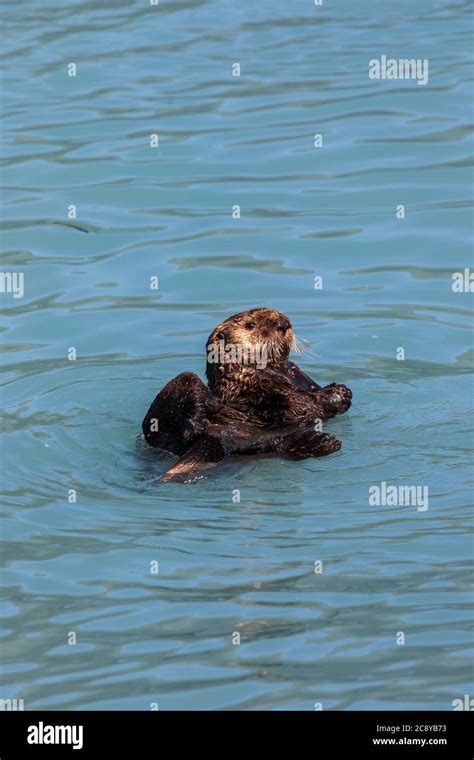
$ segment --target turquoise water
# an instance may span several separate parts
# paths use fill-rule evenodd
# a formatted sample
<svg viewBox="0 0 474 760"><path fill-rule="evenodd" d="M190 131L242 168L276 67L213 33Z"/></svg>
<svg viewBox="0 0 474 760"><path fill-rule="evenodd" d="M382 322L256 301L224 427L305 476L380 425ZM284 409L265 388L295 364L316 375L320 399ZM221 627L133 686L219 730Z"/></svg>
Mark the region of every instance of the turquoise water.
<svg viewBox="0 0 474 760"><path fill-rule="evenodd" d="M24 698L26 709L182 709L344 709L451 709L452 700L472 692L472 427L472 293L452 291L452 274L472 265L472 144L471 5L467 2L309 2L162 2L155 8L143 0L108 3L43 1L5 2L2 97L4 110L2 272L24 273L24 297L1 292L3 461L2 536L2 698ZM354 392L353 409L325 426L343 441L343 450L326 459L292 462L263 458L231 460L192 485L152 485L174 457L144 448L139 424L154 396L167 381L185 369L203 375L205 338L223 317L255 305L270 305L290 315L299 336L311 340L311 351L296 361L320 383L345 382ZM429 59L429 82L368 80L368 59L385 56ZM369 488L380 483L428 487L429 508L369 504ZM77 220L67 220L70 205L77 206ZM76 63L76 77L68 76L68 63ZM240 77L232 76L232 64L240 62Z"/></svg>

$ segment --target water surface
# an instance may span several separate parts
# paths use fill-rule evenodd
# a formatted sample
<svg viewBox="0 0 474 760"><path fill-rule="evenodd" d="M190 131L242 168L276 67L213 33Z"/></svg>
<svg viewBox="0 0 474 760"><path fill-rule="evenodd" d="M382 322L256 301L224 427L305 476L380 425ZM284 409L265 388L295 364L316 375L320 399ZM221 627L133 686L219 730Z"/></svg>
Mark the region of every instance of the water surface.
<svg viewBox="0 0 474 760"><path fill-rule="evenodd" d="M472 463L472 294L452 292L452 274L472 265L472 137L471 8L470 2L343 2L237 3L224 0L95 3L45 0L33 3L3 2L2 99L4 105L2 271L25 273L24 298L1 293L3 518L2 697L24 698L26 709L180 709L345 709L451 709L452 700L472 692ZM293 463L266 458L229 461L190 486L152 484L174 458L145 448L139 425L155 393L177 373L189 369L203 376L205 340L216 323L232 313L256 305L270 305L287 313L312 347L299 363L321 383L344 382L354 390L351 413L327 423L326 429L343 440L343 450L330 458ZM430 82L368 80L368 59L382 55L430 59ZM379 483L428 486L430 507L370 505L369 487ZM70 205L77 207L77 220L67 220ZM316 133L323 135L323 148L313 147ZM232 77L232 64L240 63L241 77ZM159 147L150 148L150 134L158 134ZM404 220L395 215L400 203L407 209ZM70 62L77 64L76 77L67 76Z"/></svg>

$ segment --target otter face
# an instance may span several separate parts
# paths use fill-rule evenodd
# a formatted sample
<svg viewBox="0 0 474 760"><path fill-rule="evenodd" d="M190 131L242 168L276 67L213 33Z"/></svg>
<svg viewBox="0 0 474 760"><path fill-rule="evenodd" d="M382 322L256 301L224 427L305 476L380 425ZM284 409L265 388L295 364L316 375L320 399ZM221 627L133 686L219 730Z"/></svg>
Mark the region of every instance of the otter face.
<svg viewBox="0 0 474 760"><path fill-rule="evenodd" d="M223 375L231 366L234 372L236 367L242 367L249 364L252 368L263 369L268 365L277 366L286 362L290 351L296 344L291 322L287 316L273 309L260 307L231 316L218 325L209 337L206 345L207 355L207 373L209 380L217 374Z"/></svg>

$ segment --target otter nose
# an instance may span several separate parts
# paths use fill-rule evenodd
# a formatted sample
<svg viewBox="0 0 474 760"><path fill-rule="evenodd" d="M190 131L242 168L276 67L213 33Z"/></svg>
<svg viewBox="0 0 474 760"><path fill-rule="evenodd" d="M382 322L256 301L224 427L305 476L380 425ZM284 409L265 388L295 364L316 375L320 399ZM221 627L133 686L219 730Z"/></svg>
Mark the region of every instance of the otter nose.
<svg viewBox="0 0 474 760"><path fill-rule="evenodd" d="M291 325L290 324L289 320L285 318L281 318L278 322L277 327L280 330L284 332L289 329Z"/></svg>

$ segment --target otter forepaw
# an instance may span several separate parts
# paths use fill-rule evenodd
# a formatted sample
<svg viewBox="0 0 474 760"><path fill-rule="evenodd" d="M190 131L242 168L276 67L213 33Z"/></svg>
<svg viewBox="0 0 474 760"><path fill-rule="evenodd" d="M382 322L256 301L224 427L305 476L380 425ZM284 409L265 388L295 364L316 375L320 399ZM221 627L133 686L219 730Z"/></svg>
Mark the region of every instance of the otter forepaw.
<svg viewBox="0 0 474 760"><path fill-rule="evenodd" d="M346 385L333 383L322 389L328 401L338 408L338 413L344 413L350 408L352 401L352 392Z"/></svg>

